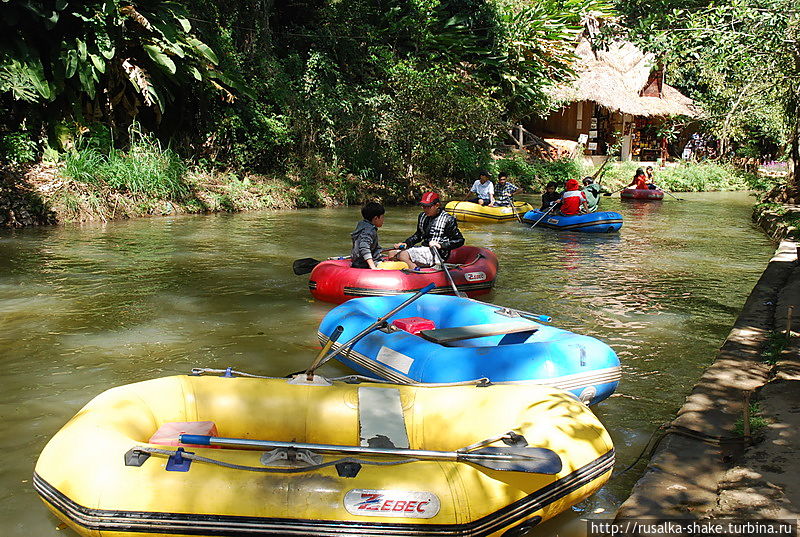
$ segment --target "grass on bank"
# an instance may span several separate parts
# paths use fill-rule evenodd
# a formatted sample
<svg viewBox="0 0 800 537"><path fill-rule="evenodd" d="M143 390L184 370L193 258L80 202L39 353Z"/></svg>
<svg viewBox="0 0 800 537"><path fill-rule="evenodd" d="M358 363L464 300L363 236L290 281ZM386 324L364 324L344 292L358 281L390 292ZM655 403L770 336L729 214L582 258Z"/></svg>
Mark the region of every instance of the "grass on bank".
<svg viewBox="0 0 800 537"><path fill-rule="evenodd" d="M758 402L751 402L749 405L749 426L751 436L755 436L770 424L770 420L762 415L762 410ZM734 425L734 433L742 437L744 434L744 417L739 417Z"/></svg>
<svg viewBox="0 0 800 537"><path fill-rule="evenodd" d="M170 200L179 200L185 197L190 191L185 179L187 168L180 156L170 149L164 149L157 140L132 128L130 148L126 151L105 147L88 138L86 142L79 141L78 148L67 153L64 159L64 172L66 176L88 185L103 186L136 194L142 194Z"/></svg>
<svg viewBox="0 0 800 537"><path fill-rule="evenodd" d="M710 162L682 163L675 166L655 169L655 183L671 191L687 192L696 191L753 190L763 190L772 186L770 181L743 172L732 165ZM495 161L496 171L506 171L517 181L518 186L523 186L530 192L541 192L548 182L554 181L561 187L567 179L594 175L597 167L585 166L577 159L563 159L555 161L531 161L520 155L513 155ZM610 190L615 190L630 183L641 163L630 162L610 162L604 169L601 182Z"/></svg>

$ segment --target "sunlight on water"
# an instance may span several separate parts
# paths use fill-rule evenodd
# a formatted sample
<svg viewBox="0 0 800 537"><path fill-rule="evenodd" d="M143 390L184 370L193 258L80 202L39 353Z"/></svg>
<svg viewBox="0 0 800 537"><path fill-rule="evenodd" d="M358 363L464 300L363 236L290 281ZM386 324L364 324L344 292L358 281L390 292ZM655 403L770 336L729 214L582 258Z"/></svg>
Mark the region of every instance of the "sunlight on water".
<svg viewBox="0 0 800 537"><path fill-rule="evenodd" d="M0 522L7 537L66 535L39 502L30 482L35 459L46 442L88 399L114 386L160 376L185 373L193 367L233 368L259 374L282 375L307 367L317 350L316 328L331 305L314 302L307 291L307 276L295 276L290 269L294 259L349 254L349 234L359 217L358 207L284 212L157 218L92 225L0 232L0 411L6 420L0 451ZM461 225L468 243L495 249L501 264L496 290L486 301L552 316L556 326L597 337L612 345L621 358L624 375L617 394L595 408L616 443L618 467L627 466L641 451L655 429L672 416L721 345L745 299L774 251L771 243L749 220L753 198L743 194L684 194L685 202L631 203L603 197L604 209L623 212L625 223L619 234L596 235L533 229L514 222L501 225ZM615 481L590 500L533 532L537 535L566 534L576 529L576 516L596 512L612 513L638 476L634 470ZM405 239L414 229L417 208L389 208L380 236L384 246Z"/></svg>

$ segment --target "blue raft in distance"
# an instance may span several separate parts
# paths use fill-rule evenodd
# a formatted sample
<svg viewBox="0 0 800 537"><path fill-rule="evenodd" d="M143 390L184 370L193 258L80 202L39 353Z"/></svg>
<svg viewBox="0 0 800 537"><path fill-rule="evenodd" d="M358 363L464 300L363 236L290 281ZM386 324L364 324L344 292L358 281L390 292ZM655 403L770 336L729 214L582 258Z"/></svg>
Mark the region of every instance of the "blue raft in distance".
<svg viewBox="0 0 800 537"><path fill-rule="evenodd" d="M436 295L423 295L390 319L388 328L374 331L338 355L336 359L361 374L402 384L417 383L447 383L471 381L484 378L495 384L532 384L553 386L570 392L586 404L594 404L610 396L615 390L620 378L620 362L614 351L606 344L592 337L580 335L532 320L535 315L460 297ZM339 324L345 329L333 347L334 351L378 319L407 299L410 295L396 295L353 299L335 308L326 315L319 328L318 336L323 345ZM415 335L394 325L399 318L399 324L434 324L435 328L422 331Z"/></svg>
<svg viewBox="0 0 800 537"><path fill-rule="evenodd" d="M618 231L622 226L623 222L623 218L620 213L609 211L603 211L571 216L565 216L558 214L552 212L543 218L544 213L538 209L534 209L523 214L523 222L532 225L542 218L536 227L545 227L560 230L569 230L587 232L605 233Z"/></svg>

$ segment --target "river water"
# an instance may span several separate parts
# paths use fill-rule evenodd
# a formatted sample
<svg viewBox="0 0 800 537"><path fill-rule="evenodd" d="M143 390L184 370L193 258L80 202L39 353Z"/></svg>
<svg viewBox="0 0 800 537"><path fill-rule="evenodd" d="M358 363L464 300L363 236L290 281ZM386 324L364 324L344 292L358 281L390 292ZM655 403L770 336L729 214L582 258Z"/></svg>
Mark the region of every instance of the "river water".
<svg viewBox="0 0 800 537"><path fill-rule="evenodd" d="M233 368L259 374L281 376L307 366L316 352L315 328L332 305L315 302L307 291L307 277L292 274L293 259L350 253L349 234L360 216L357 208L153 218L92 225L0 231L0 413L5 421L0 441L0 527L5 537L48 537L69 535L40 503L31 483L32 468L46 441L93 396L114 386L188 371L193 367ZM626 220L620 233L598 235L535 229L515 223L496 225L461 224L467 243L494 249L501 263L496 290L483 300L552 316L556 326L601 338L616 350L623 365L623 377L616 395L594 407L615 441L618 468L624 468L638 456L656 428L672 417L705 367L709 365L775 247L749 220L753 198L744 193L680 194L686 201L628 202L603 197L603 209L620 211ZM640 465L608 484L599 494L533 532L542 536L573 531L580 516L607 516L626 496L644 466ZM390 208L380 234L385 245L402 240L413 231L417 208Z"/></svg>

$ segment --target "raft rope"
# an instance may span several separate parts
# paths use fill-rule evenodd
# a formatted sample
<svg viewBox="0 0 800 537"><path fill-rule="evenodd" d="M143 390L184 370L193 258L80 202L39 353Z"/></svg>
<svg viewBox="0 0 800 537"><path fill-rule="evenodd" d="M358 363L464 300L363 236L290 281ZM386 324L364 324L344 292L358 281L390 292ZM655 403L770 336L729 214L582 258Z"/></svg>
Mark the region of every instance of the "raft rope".
<svg viewBox="0 0 800 537"><path fill-rule="evenodd" d="M614 473L611 480L621 476L634 467L642 458L648 452L648 458L651 458L662 441L670 434L674 434L702 441L712 445L721 446L728 444L744 443L748 442L749 438L742 436L727 436L711 435L669 422L663 424L653 432L644 447L642 451L633 462L628 465L625 469ZM651 448L650 445L657 434L661 433Z"/></svg>
<svg viewBox="0 0 800 537"><path fill-rule="evenodd" d="M163 455L169 457L180 455L180 457L195 461L216 465L231 469L265 473L273 473L286 474L303 473L313 471L343 463L355 463L363 465L386 466L391 466L421 461L421 459L415 458L409 458L393 461L381 461L367 460L350 457L346 457L314 465L294 468L270 467L259 467L235 464L205 457L184 451L174 451L146 446L138 446L132 449L136 452L146 453L154 455Z"/></svg>
<svg viewBox="0 0 800 537"><path fill-rule="evenodd" d="M192 376L201 376L207 374L219 374L225 376L238 376L251 378L274 379L279 377L273 377L251 374L229 368L225 369L201 368L192 368L191 373ZM490 384L490 380L486 377L477 379L462 381L442 383L427 383L413 382L401 384L409 386L432 386L436 387L457 386L467 386L476 385L485 386ZM361 375L348 375L327 379L331 381L340 381L349 383L366 382L389 384L399 384L387 380L374 378ZM289 377L305 373L305 371L299 371L288 376Z"/></svg>

